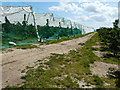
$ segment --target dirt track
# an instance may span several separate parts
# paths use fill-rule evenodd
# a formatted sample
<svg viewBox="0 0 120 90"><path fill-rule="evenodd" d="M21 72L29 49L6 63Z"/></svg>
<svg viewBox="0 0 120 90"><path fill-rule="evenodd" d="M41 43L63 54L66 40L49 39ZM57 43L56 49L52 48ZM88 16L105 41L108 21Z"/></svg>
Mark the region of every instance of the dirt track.
<svg viewBox="0 0 120 90"><path fill-rule="evenodd" d="M24 74L21 73L21 69L22 70L27 66L33 66L35 61L36 61L45 57L50 56L50 53L60 53L58 54L66 53L71 50L78 48L82 47L81 46L77 44L80 43L84 43L91 38L94 34L95 33L90 34L86 36L71 40L61 42L61 43L46 45L38 45L38 48L28 49L25 50L12 48L14 51L5 53L2 54L2 87L4 87L8 85L17 85L15 84L20 83L23 81L19 78Z"/></svg>

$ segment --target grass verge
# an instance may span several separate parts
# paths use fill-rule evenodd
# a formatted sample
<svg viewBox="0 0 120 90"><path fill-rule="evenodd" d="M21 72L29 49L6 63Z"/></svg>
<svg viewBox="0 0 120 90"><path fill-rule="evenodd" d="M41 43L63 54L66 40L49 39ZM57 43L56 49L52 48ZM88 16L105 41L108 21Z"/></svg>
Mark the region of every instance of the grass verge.
<svg viewBox="0 0 120 90"><path fill-rule="evenodd" d="M47 45L51 44L58 43L65 41L74 39L88 35L92 33L94 32L91 32L91 33L83 34L85 35L80 35L73 37L68 38L64 38L56 40L49 40L45 42L39 43L41 45L46 44ZM21 45L13 46L11 47L16 47L18 49L28 49L37 48L37 46L32 44L29 44L25 45ZM7 49L2 49L2 51L5 51ZM33 40L35 40L34 38ZM7 41L6 43L8 43ZM10 46L9 48L11 48ZM29 38L29 40L30 40L30 39ZM32 39L31 40L32 42ZM25 41L24 40L24 42L25 42Z"/></svg>
<svg viewBox="0 0 120 90"><path fill-rule="evenodd" d="M69 40L76 39L77 38L86 36L92 33L94 32L91 32L91 33L83 34L85 35L80 35L73 37L68 38L64 38L56 40L51 40L41 43L41 45L46 44L47 45L51 44L58 43Z"/></svg>
<svg viewBox="0 0 120 90"><path fill-rule="evenodd" d="M37 46L35 45L16 45L18 46L14 46L18 49L28 49L37 48Z"/></svg>

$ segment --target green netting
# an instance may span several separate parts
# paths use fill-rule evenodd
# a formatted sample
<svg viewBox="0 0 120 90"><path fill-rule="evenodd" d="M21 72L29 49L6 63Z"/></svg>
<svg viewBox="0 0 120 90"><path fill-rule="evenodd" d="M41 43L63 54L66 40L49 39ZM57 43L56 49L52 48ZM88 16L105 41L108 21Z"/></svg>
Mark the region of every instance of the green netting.
<svg viewBox="0 0 120 90"><path fill-rule="evenodd" d="M11 24L7 18L5 18L6 23L3 23L2 26L2 44L0 48L1 49L11 47L13 46L8 44L10 43L8 42L15 42L17 46L18 45L23 45L30 44L41 43L37 40L38 38L36 32L36 28L32 25L27 25L25 21L24 20L22 24L19 23L15 24ZM56 40L59 38L57 37L66 38L69 36L71 37L75 35L79 35L82 34L82 27L81 25L81 29L73 28L75 29L69 28L63 28L59 26L60 27L49 27L49 25L44 26L40 26L38 25L37 27L39 36L43 39L43 42L45 42L49 40Z"/></svg>
<svg viewBox="0 0 120 90"><path fill-rule="evenodd" d="M96 32L96 29L94 29L94 32Z"/></svg>
<svg viewBox="0 0 120 90"><path fill-rule="evenodd" d="M11 24L7 18L8 17L5 17L5 22L7 23L3 23L2 26L2 32L0 34L2 33L1 37L2 39L2 44L0 44L0 49L5 48L11 47L13 46L9 45L9 42L14 42L18 45L23 45L30 44L41 43L39 42L38 42L41 37L43 40L43 42L45 42L49 40L57 40L59 36L60 37L63 38L72 37L76 35L76 36L79 35L84 34L84 30L81 24L81 28L79 29L77 28L73 28L72 26L72 22L71 24L71 28L63 28L62 29L61 24L59 21L59 26L57 27L50 27L49 25L49 21L47 18L46 22L47 20L46 26L40 26L38 25L37 27L36 23L35 14L34 15L32 7L28 8L30 7L18 7L18 10L16 11L12 10L12 9L9 9L9 13L8 11L8 9L6 14L4 12L5 16L7 16L7 13L9 14L8 15L11 14L19 13L21 10L26 12L27 13L29 13L28 18L25 13L24 15L24 20L21 25L19 22L16 24ZM31 23L31 25L27 25L27 23L29 19L30 14L32 14L32 15L34 22L33 21L34 25L34 27ZM69 26L66 22L65 25L68 25ZM11 10L13 11L11 13ZM7 8L9 8L8 6ZM76 23L75 26L76 27Z"/></svg>

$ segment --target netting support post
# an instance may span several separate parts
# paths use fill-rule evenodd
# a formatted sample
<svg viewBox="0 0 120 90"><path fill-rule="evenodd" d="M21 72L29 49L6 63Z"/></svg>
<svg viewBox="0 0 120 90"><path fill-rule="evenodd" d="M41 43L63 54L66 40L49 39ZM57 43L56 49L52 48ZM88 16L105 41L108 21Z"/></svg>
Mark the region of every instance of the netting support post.
<svg viewBox="0 0 120 90"><path fill-rule="evenodd" d="M33 17L34 21L34 27L35 25L37 36L39 42L40 40L40 39L37 27L35 20L35 15L33 14L33 10L31 5L31 10L32 12L31 13Z"/></svg>
<svg viewBox="0 0 120 90"><path fill-rule="evenodd" d="M41 42L42 44L43 40L41 36L39 42Z"/></svg>
<svg viewBox="0 0 120 90"><path fill-rule="evenodd" d="M61 39L60 35L59 37L58 35L58 39Z"/></svg>

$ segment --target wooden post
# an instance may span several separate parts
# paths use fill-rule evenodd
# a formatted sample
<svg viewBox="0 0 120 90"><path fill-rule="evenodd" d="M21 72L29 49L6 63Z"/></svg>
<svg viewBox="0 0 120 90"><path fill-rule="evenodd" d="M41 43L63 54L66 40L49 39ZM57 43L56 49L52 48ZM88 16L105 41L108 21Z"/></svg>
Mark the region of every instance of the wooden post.
<svg viewBox="0 0 120 90"><path fill-rule="evenodd" d="M42 37L40 37L40 41L42 44L43 40Z"/></svg>

